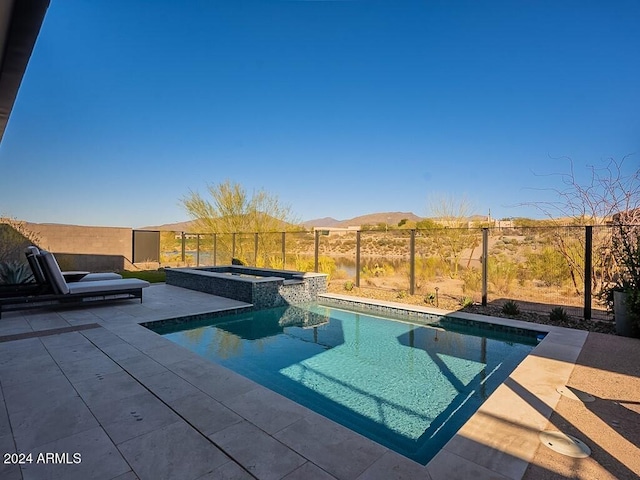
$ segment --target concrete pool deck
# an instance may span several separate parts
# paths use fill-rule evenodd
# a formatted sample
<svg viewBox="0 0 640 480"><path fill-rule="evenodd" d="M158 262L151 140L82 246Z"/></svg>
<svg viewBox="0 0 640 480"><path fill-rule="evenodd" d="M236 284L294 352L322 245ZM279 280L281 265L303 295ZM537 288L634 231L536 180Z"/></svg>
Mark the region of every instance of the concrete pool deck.
<svg viewBox="0 0 640 480"><path fill-rule="evenodd" d="M6 313L0 323L0 451L4 454L0 470L1 479L177 479L184 480L245 479L489 479L554 478L562 472L598 472L622 479L638 473L639 391L640 341L539 325L531 328L550 333L426 467L416 463L179 346L139 325L146 322L227 309L243 309L245 303L158 283L144 290L144 302L128 301L77 308ZM538 442L538 431L560 429L579 437L595 451L591 458L568 461ZM561 397L555 387L567 384L597 397L591 406ZM616 362L612 356L623 354L624 361ZM522 322L495 319L516 326Z"/></svg>

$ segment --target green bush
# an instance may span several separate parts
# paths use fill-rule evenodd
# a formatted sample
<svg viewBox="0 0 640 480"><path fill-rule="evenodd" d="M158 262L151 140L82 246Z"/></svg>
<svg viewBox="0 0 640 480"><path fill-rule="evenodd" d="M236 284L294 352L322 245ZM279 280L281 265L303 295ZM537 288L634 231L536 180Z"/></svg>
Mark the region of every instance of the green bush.
<svg viewBox="0 0 640 480"><path fill-rule="evenodd" d="M556 307L550 311L550 320L555 321L563 322L567 322L569 319L569 317L566 311L561 307Z"/></svg>
<svg viewBox="0 0 640 480"><path fill-rule="evenodd" d="M513 282L518 278L518 266L514 261L510 260L503 254L488 258L488 279L494 287L495 291L501 294L505 294L510 293Z"/></svg>
<svg viewBox="0 0 640 480"><path fill-rule="evenodd" d="M504 303L501 310L503 314L510 316L516 316L520 314L520 310L516 302L512 300L508 300L505 304Z"/></svg>
<svg viewBox="0 0 640 480"><path fill-rule="evenodd" d="M464 296L466 297L461 298L459 302L460 306L464 308L467 307L474 305L472 304L474 303L472 298L470 297Z"/></svg>
<svg viewBox="0 0 640 480"><path fill-rule="evenodd" d="M428 293L424 298L424 302L430 305L434 306L436 302L436 297L435 293Z"/></svg>
<svg viewBox="0 0 640 480"><path fill-rule="evenodd" d="M537 280L541 281L547 286L562 286L563 282L569 280L571 276L571 272L566 259L560 251L547 245L540 253L528 253L526 263L527 269L532 277Z"/></svg>
<svg viewBox="0 0 640 480"><path fill-rule="evenodd" d="M28 264L16 261L0 262L0 283L5 284L19 284L28 283L33 281L33 274Z"/></svg>
<svg viewBox="0 0 640 480"><path fill-rule="evenodd" d="M479 292L481 288L482 284L482 273L479 269L471 267L465 270L462 276L463 282L462 289L464 293L468 293Z"/></svg>
<svg viewBox="0 0 640 480"><path fill-rule="evenodd" d="M352 291L355 285L354 286L354 282L350 281L348 281L344 283L344 289L347 291Z"/></svg>

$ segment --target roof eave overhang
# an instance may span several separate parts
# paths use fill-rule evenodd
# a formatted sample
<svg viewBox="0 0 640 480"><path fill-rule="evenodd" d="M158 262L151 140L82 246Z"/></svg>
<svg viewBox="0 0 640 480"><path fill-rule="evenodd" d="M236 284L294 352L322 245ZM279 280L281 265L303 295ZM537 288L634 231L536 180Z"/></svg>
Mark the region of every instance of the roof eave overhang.
<svg viewBox="0 0 640 480"><path fill-rule="evenodd" d="M51 0L2 0L0 8L0 142L3 136L24 75L46 13Z"/></svg>

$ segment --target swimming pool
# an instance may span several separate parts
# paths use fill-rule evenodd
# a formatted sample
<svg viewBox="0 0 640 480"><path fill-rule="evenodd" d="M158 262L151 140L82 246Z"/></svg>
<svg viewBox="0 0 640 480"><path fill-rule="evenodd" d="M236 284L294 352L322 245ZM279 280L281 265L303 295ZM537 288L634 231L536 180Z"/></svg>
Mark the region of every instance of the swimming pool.
<svg viewBox="0 0 640 480"><path fill-rule="evenodd" d="M529 336L515 336L496 331L480 331L465 327L444 317L423 325L392 320L373 315L313 304L275 308L204 320L184 325L153 328L156 332L212 361L225 366L329 418L422 464L430 460L537 344L534 332Z"/></svg>

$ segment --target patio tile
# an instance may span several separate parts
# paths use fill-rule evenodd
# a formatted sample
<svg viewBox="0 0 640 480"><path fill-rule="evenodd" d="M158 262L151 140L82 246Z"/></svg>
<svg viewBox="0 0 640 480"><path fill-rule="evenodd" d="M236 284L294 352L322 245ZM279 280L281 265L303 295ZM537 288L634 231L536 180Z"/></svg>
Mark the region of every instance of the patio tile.
<svg viewBox="0 0 640 480"><path fill-rule="evenodd" d="M94 345L87 341L85 343L77 345L66 346L48 347L48 350L54 360L60 365L72 363L81 360L87 360L96 357L104 356L104 353Z"/></svg>
<svg viewBox="0 0 640 480"><path fill-rule="evenodd" d="M34 448L95 427L99 424L89 410L79 397L59 399L57 397L54 401L41 404L36 407L26 410L22 410L10 415L15 441L19 451L25 452L32 451Z"/></svg>
<svg viewBox="0 0 640 480"><path fill-rule="evenodd" d="M92 345L80 332L68 332L60 334L45 336L40 337L40 339L45 346L45 347L50 348L71 346L82 345Z"/></svg>
<svg viewBox="0 0 640 480"><path fill-rule="evenodd" d="M188 381L197 380L199 377L216 372L213 368L213 363L197 355L192 355L187 359L167 365L167 368Z"/></svg>
<svg viewBox="0 0 640 480"><path fill-rule="evenodd" d="M207 436L222 430L232 425L243 421L243 418L219 402L202 392L198 392L186 395L170 402L171 407L201 432Z"/></svg>
<svg viewBox="0 0 640 480"><path fill-rule="evenodd" d="M231 455L233 459L258 478L266 480L276 480L281 478L304 464L306 460L289 448L248 422L242 422L209 436L214 442Z"/></svg>
<svg viewBox="0 0 640 480"><path fill-rule="evenodd" d="M415 479L430 480L431 477L424 466L410 460L403 456L392 451L388 451L359 476L356 478L359 480L410 480Z"/></svg>
<svg viewBox="0 0 640 480"><path fill-rule="evenodd" d="M149 392L141 394L130 396L116 400L108 400L93 404L90 409L114 443L118 444L135 437L181 420L173 411Z"/></svg>
<svg viewBox="0 0 640 480"><path fill-rule="evenodd" d="M156 395L164 401L170 403L184 396L199 393L198 389L174 373L167 370L168 371L146 377L140 380L144 385Z"/></svg>
<svg viewBox="0 0 640 480"><path fill-rule="evenodd" d="M91 406L106 400L115 401L125 397L143 393L146 393L146 389L141 385L137 381L124 371L107 374L100 374L88 379L73 382L74 386L87 405Z"/></svg>
<svg viewBox="0 0 640 480"><path fill-rule="evenodd" d="M9 366L4 366L0 368L0 381L3 388L28 382L46 382L51 378L62 375L60 368L50 357L36 357L22 364L16 364Z"/></svg>
<svg viewBox="0 0 640 480"><path fill-rule="evenodd" d="M212 363L210 368L202 374L189 381L198 388L217 400L222 402L226 402L237 396L248 392L257 388L262 388L256 383L224 367Z"/></svg>
<svg viewBox="0 0 640 480"><path fill-rule="evenodd" d="M97 328L83 331L80 333L94 344L100 348L112 345L122 344L123 340L115 334L104 328Z"/></svg>
<svg viewBox="0 0 640 480"><path fill-rule="evenodd" d="M171 344L141 350L151 358L166 366L185 360L191 359L195 354L188 350L174 343L169 343Z"/></svg>
<svg viewBox="0 0 640 480"><path fill-rule="evenodd" d="M32 317L26 320L34 331L46 330L65 327L68 327L70 324L62 318L56 315L48 314L49 315L38 318Z"/></svg>
<svg viewBox="0 0 640 480"><path fill-rule="evenodd" d="M119 343L105 346L101 347L101 350L106 354L113 360L118 361L128 358L135 357L141 354L141 351L127 343L121 340Z"/></svg>
<svg viewBox="0 0 640 480"><path fill-rule="evenodd" d="M32 450L35 459L39 453L68 453L70 464L52 463L46 464L34 463L23 467L24 480L60 479L69 480L109 480L122 475L131 470L131 469L113 443L101 428L97 427L41 446ZM74 452L80 454L80 463L72 463Z"/></svg>
<svg viewBox="0 0 640 480"><path fill-rule="evenodd" d="M256 478L251 475L245 470L233 461L229 461L221 466L199 478L196 480L252 480Z"/></svg>
<svg viewBox="0 0 640 480"><path fill-rule="evenodd" d="M264 389L254 389L246 393L236 396L231 399L224 402L227 406L252 423L268 433L272 434L290 425L300 419L309 414L309 410L294 402L270 390Z"/></svg>
<svg viewBox="0 0 640 480"><path fill-rule="evenodd" d="M355 478L367 469L385 453L387 449L317 414L311 414L280 431L273 436L278 439L326 471L338 478L350 479Z"/></svg>
<svg viewBox="0 0 640 480"><path fill-rule="evenodd" d="M167 368L158 363L142 353L139 354L139 355L122 359L118 362L122 368L137 378L140 379L161 373L166 372Z"/></svg>
<svg viewBox="0 0 640 480"><path fill-rule="evenodd" d="M62 363L61 369L71 382L76 382L96 377L102 375L120 372L122 371L121 367L111 359L105 355L80 360L73 362Z"/></svg>
<svg viewBox="0 0 640 480"><path fill-rule="evenodd" d="M23 478L20 466L16 464L8 464L0 463L0 477L4 480L23 480ZM8 451L4 450L3 453Z"/></svg>
<svg viewBox="0 0 640 480"><path fill-rule="evenodd" d="M55 374L42 379L38 379L17 384L8 385L3 388L5 404L8 412L12 415L21 411L42 407L48 405L52 399L56 399L65 400L78 397L78 394L66 377L59 371Z"/></svg>
<svg viewBox="0 0 640 480"><path fill-rule="evenodd" d="M336 477L331 475L314 464L310 462L307 462L289 474L285 476L282 480L335 480Z"/></svg>
<svg viewBox="0 0 640 480"><path fill-rule="evenodd" d="M194 480L222 465L230 460L223 452L192 428L183 422L177 422L119 444L118 448L141 480L176 480Z"/></svg>
<svg viewBox="0 0 640 480"><path fill-rule="evenodd" d="M113 478L110 480L140 480L136 474L131 470L128 471L128 472Z"/></svg>
<svg viewBox="0 0 640 480"><path fill-rule="evenodd" d="M533 430L524 426L508 422L488 422L482 416L473 416L445 446L444 450L509 478L521 478L539 445L538 430ZM492 432L490 436L485 433Z"/></svg>
<svg viewBox="0 0 640 480"><path fill-rule="evenodd" d="M118 476L111 479L112 480L139 480L139 478L134 472L130 470L130 471Z"/></svg>
<svg viewBox="0 0 640 480"><path fill-rule="evenodd" d="M471 479L480 480L509 480L522 477L506 477L447 451L442 450L438 454L432 461L428 463L426 468L432 480L467 480Z"/></svg>

